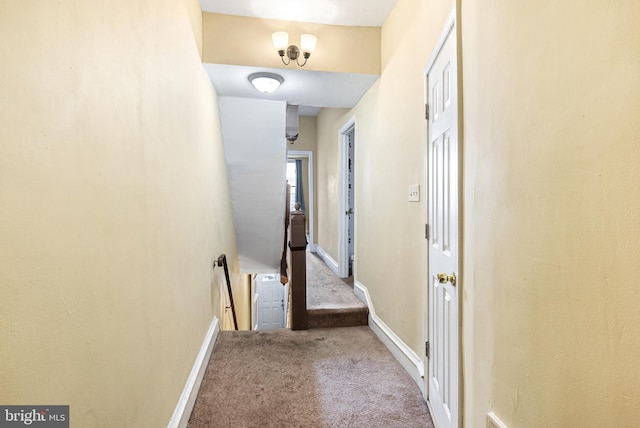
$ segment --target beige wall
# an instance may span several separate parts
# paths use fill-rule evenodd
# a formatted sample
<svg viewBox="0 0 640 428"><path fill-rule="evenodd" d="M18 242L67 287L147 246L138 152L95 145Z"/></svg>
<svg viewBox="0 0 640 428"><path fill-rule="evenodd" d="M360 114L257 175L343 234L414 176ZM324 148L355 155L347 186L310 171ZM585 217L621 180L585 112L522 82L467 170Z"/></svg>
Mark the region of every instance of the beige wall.
<svg viewBox="0 0 640 428"><path fill-rule="evenodd" d="M466 250L465 288L473 293L464 295L465 328L470 331L464 344L475 358L464 366L470 372L468 393L476 402L466 410L474 426L482 426L483 413L492 408L510 427L640 427L640 293L640 264L638 248L640 237L640 40L638 33L640 5L636 0L592 1L490 2L475 0L463 2L462 28L464 53Z"/></svg>
<svg viewBox="0 0 640 428"><path fill-rule="evenodd" d="M203 16L201 8L197 6L195 0L186 0L189 2L188 13L189 18L191 22L191 25L199 55L202 60L203 53L203 25L202 20Z"/></svg>
<svg viewBox="0 0 640 428"><path fill-rule="evenodd" d="M317 243L322 249L336 261L338 260L338 224L339 202L339 152L340 144L339 130L350 118L348 109L323 108L317 117L317 175L318 179L316 184L317 194L317 228L318 232Z"/></svg>
<svg viewBox="0 0 640 428"><path fill-rule="evenodd" d="M313 155L313 182L317 183L317 166L316 160L317 156L317 118L314 116L299 116L299 137L293 144L289 144L289 150L304 151L310 151ZM309 202L310 192L308 178L308 158L302 158L303 162L303 180L305 200L305 206L309 211ZM317 184L314 187L314 198L313 202L314 208L314 230L313 237L317 241L318 232L317 221L318 214L317 209ZM309 223L309 215L305 218Z"/></svg>
<svg viewBox="0 0 640 428"><path fill-rule="evenodd" d="M299 135L296 141L292 144L288 144L289 150L306 151L316 152L317 148L317 117L313 116L299 116Z"/></svg>
<svg viewBox="0 0 640 428"><path fill-rule="evenodd" d="M354 27L274 20L208 13L203 13L203 27L204 63L211 63L276 68L299 68L295 63L285 66L272 44L272 34L277 31L285 31L289 33L289 43L299 46L300 34L313 33L318 39L316 48L305 66L305 70L373 74L380 74L380 27Z"/></svg>
<svg viewBox="0 0 640 428"><path fill-rule="evenodd" d="M199 6L196 1L162 2L120 0L106 3L80 1L32 2L9 0L0 5L0 182L0 293L2 297L0 320L0 402L4 404L70 404L72 426L159 427L168 423L212 318L220 316L221 269L212 270L212 261L221 253L227 253L235 278L236 252L219 127L216 96L201 65L193 23Z"/></svg>
<svg viewBox="0 0 640 428"><path fill-rule="evenodd" d="M464 396L462 416L466 427L485 427L486 413L492 410L511 427L640 426L640 370L635 362L640 352L640 301L635 285L640 279L637 244L640 239L640 195L638 190L640 157L640 39L636 36L640 5L632 0L613 2L541 2L531 5L515 2L491 3L477 0L463 3L462 17L464 88L464 269L461 280ZM351 112L336 115L324 110L318 118L320 244L336 257L337 209L338 155L337 131L352 114L356 115L356 279L368 287L378 316L418 353L422 352L426 262L424 186L420 205L406 202L407 186L425 182L425 130L423 116L423 70L453 4L448 1L400 0L382 30L382 76Z"/></svg>
<svg viewBox="0 0 640 428"><path fill-rule="evenodd" d="M446 1L400 1L394 9L382 28L383 73L380 78L346 117L355 114L356 120L355 168L356 176L355 194L356 220L356 280L368 288L377 314L406 343L420 356L424 351L424 302L426 266L426 246L424 236L425 210L425 141L423 69L453 4ZM418 183L421 187L421 203L408 202L408 187ZM338 129L346 120L342 117ZM336 230L338 212L336 208Z"/></svg>
<svg viewBox="0 0 640 428"><path fill-rule="evenodd" d="M251 275L247 274L239 274L230 272L232 286L232 290L238 330L251 330L252 326L251 321L253 306L251 287ZM224 276L223 267L215 268L220 270L219 276L221 298L220 312L222 315L220 319L220 328L223 330L233 330L235 329L229 294ZM236 262L235 266L239 265Z"/></svg>

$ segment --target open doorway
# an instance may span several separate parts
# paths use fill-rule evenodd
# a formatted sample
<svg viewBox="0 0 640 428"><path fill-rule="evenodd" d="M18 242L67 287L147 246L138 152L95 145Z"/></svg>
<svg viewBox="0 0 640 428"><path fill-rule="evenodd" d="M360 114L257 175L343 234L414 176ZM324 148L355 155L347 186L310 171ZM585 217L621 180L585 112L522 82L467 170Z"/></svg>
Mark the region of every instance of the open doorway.
<svg viewBox="0 0 640 428"><path fill-rule="evenodd" d="M341 157L340 190L340 207L338 263L339 276L344 278L354 275L355 239L355 145L356 138L355 123L355 117L353 117L340 129Z"/></svg>
<svg viewBox="0 0 640 428"><path fill-rule="evenodd" d="M300 203L301 209L305 212L306 224L305 228L307 237L309 251L315 252L314 215L314 190L313 167L313 151L297 151L291 150L288 152L287 171L287 180L291 187L291 210L293 210L296 203Z"/></svg>

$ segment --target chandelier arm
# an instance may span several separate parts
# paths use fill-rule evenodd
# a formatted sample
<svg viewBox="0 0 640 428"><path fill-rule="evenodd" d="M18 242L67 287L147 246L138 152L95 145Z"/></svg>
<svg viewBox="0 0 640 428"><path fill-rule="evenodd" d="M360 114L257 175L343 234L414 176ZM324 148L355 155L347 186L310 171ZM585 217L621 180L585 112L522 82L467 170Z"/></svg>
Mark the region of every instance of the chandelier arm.
<svg viewBox="0 0 640 428"><path fill-rule="evenodd" d="M298 59L296 59L296 64L297 62L298 66L303 67L306 63L308 58L306 56L305 59L303 63L301 64L300 64Z"/></svg>
<svg viewBox="0 0 640 428"><path fill-rule="evenodd" d="M284 65L289 65L291 61L290 57L289 60L290 61L286 62L285 63L284 56L281 56L281 59Z"/></svg>

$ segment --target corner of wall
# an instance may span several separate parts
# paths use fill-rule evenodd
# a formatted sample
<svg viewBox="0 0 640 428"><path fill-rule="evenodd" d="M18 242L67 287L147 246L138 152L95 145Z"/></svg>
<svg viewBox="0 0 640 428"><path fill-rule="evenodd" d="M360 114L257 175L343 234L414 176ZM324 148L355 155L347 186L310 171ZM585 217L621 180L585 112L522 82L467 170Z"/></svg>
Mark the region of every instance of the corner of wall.
<svg viewBox="0 0 640 428"><path fill-rule="evenodd" d="M190 2L187 6L188 10L187 11L192 28L194 36L195 43L198 51L200 60L202 60L203 56L203 35L202 16L202 12L200 4L198 0L190 0Z"/></svg>
<svg viewBox="0 0 640 428"><path fill-rule="evenodd" d="M366 304L369 309L369 325L371 329L384 344L416 383L424 396L424 365L420 357L405 343L401 340L397 334L378 317L370 297L367 287L356 280L354 283L354 294L362 301Z"/></svg>

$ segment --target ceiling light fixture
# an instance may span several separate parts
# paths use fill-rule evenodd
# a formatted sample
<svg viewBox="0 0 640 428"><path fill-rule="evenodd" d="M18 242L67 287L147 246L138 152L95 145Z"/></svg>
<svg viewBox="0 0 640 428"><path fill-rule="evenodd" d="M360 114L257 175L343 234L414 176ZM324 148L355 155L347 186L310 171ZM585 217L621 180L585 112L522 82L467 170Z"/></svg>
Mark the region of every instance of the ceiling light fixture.
<svg viewBox="0 0 640 428"><path fill-rule="evenodd" d="M254 73L248 76L248 79L258 91L266 94L274 92L284 81L284 78L278 74L265 72L260 72L258 73Z"/></svg>
<svg viewBox="0 0 640 428"><path fill-rule="evenodd" d="M317 42L317 37L310 34L302 34L300 41L300 49L295 45L288 45L289 41L289 37L287 32L277 32L272 35L273 44L281 58L284 65L289 65L292 60L295 60L299 67L303 67L314 50ZM299 59L301 51L305 61L300 65ZM288 60L286 63L284 59L285 53L286 53Z"/></svg>

